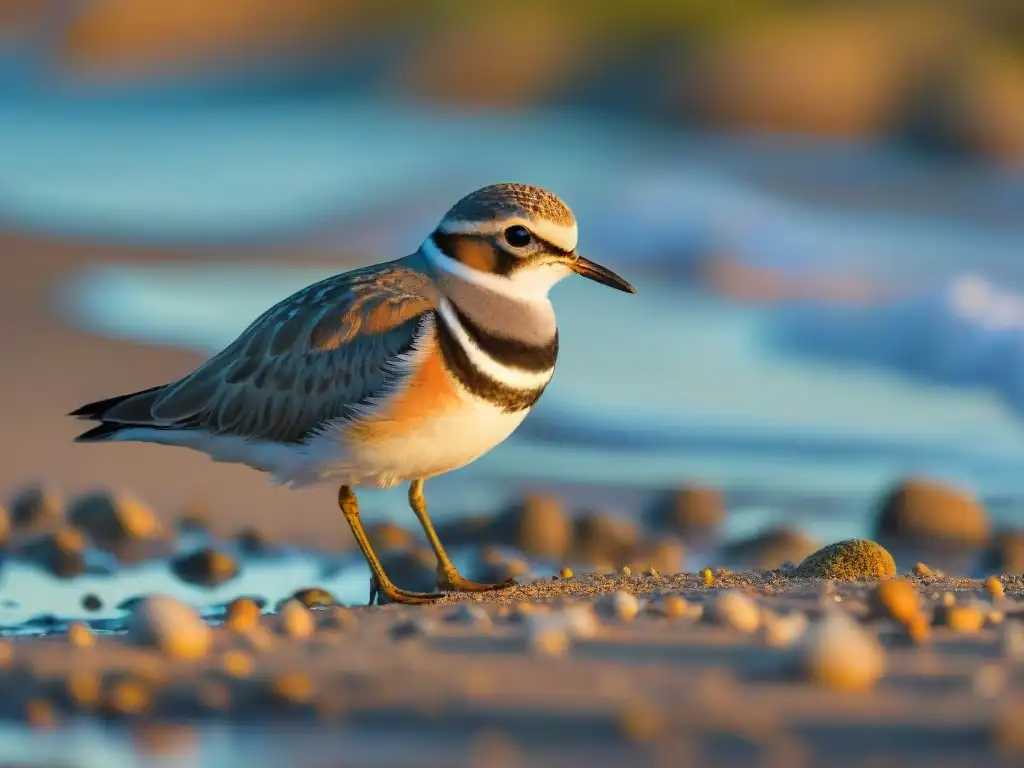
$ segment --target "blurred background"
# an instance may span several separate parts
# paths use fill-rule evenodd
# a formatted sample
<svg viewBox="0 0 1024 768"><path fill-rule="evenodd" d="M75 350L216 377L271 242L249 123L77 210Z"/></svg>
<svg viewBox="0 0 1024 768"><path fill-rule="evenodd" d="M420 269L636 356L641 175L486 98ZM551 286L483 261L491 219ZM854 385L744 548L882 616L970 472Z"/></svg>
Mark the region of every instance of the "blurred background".
<svg viewBox="0 0 1024 768"><path fill-rule="evenodd" d="M0 491L43 480L74 491L109 485L128 486L169 515L203 502L229 530L257 519L301 542L333 545L323 520L333 507L333 489L282 492L256 473L164 447L72 445L78 425L62 416L80 403L177 378L231 339L268 305L323 275L411 253L456 198L488 182L521 181L549 187L575 208L583 252L627 276L641 291L631 298L572 280L554 291L564 340L559 370L541 405L512 440L477 463L432 484L432 506L441 517L490 511L523 489L553 488L586 502L635 511L654 492L691 482L721 489L730 501L729 536L746 536L779 519L793 520L822 541L871 532L880 494L908 475L924 475L963 485L982 497L1001 526L1018 522L1024 437L1024 13L1016 0L929 2L628 3L310 0L0 0L0 322L2 329ZM402 492L366 495L368 509L406 522Z"/></svg>

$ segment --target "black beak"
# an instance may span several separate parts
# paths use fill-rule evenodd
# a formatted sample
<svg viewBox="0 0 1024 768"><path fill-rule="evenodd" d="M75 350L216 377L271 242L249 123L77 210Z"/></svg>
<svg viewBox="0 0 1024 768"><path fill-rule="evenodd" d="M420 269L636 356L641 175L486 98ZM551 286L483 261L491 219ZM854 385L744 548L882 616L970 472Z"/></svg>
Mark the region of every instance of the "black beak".
<svg viewBox="0 0 1024 768"><path fill-rule="evenodd" d="M638 292L624 279L612 271L584 257L577 254L575 261L571 262L569 267L576 273L594 281L621 291L634 294Z"/></svg>

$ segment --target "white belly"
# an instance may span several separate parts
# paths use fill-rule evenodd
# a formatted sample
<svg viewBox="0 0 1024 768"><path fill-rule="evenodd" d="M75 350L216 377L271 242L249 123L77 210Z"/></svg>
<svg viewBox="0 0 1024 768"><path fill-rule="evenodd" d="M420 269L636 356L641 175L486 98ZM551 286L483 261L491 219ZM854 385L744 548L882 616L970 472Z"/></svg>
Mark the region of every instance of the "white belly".
<svg viewBox="0 0 1024 768"><path fill-rule="evenodd" d="M368 444L351 444L340 438L343 449L333 463L329 457L331 450L325 450L327 462L318 472L322 478L353 486L387 488L412 479L433 477L467 465L507 439L522 422L528 412L506 413L484 401L467 398L462 408L425 420L421 427L402 437ZM338 440L339 436L327 433L309 446L312 456L327 447L316 445L322 440Z"/></svg>

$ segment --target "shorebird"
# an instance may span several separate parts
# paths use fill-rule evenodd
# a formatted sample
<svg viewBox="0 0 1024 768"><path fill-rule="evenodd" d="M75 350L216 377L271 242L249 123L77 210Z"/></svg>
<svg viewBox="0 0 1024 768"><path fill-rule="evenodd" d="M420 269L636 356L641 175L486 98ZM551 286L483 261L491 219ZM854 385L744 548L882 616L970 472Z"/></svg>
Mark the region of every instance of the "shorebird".
<svg viewBox="0 0 1024 768"><path fill-rule="evenodd" d="M625 292L636 293L624 279L577 252L577 223L570 209L552 192L533 186L504 183L481 188L458 201L412 255L329 277L288 297L257 318L235 341L181 380L88 404L69 415L101 422L75 439L79 442L146 442L195 449L217 461L241 463L269 474L275 482L294 487L329 481L339 483L338 504L372 572L370 603L381 593L391 602L424 603L444 595L398 589L387 576L363 529L354 488L385 488L409 481L409 502L437 558L438 585L442 590L485 591L506 585L474 583L461 576L446 553L427 514L423 481L469 464L505 440L522 422L552 379L558 350L558 330L548 291L562 279L574 273Z"/></svg>

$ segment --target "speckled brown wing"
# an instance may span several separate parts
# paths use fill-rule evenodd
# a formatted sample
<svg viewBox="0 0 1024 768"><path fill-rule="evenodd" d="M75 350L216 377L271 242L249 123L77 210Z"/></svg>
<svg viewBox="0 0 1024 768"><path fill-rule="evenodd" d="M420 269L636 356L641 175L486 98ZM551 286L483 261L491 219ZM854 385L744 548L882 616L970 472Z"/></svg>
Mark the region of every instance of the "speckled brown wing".
<svg viewBox="0 0 1024 768"><path fill-rule="evenodd" d="M400 363L413 349L427 313L437 305L432 283L423 273L398 261L338 275L305 288L265 312L229 346L183 380L121 400L99 416L103 421L170 429L200 429L214 433L285 442L300 442L327 422L359 416L377 398L387 393L404 374Z"/></svg>

